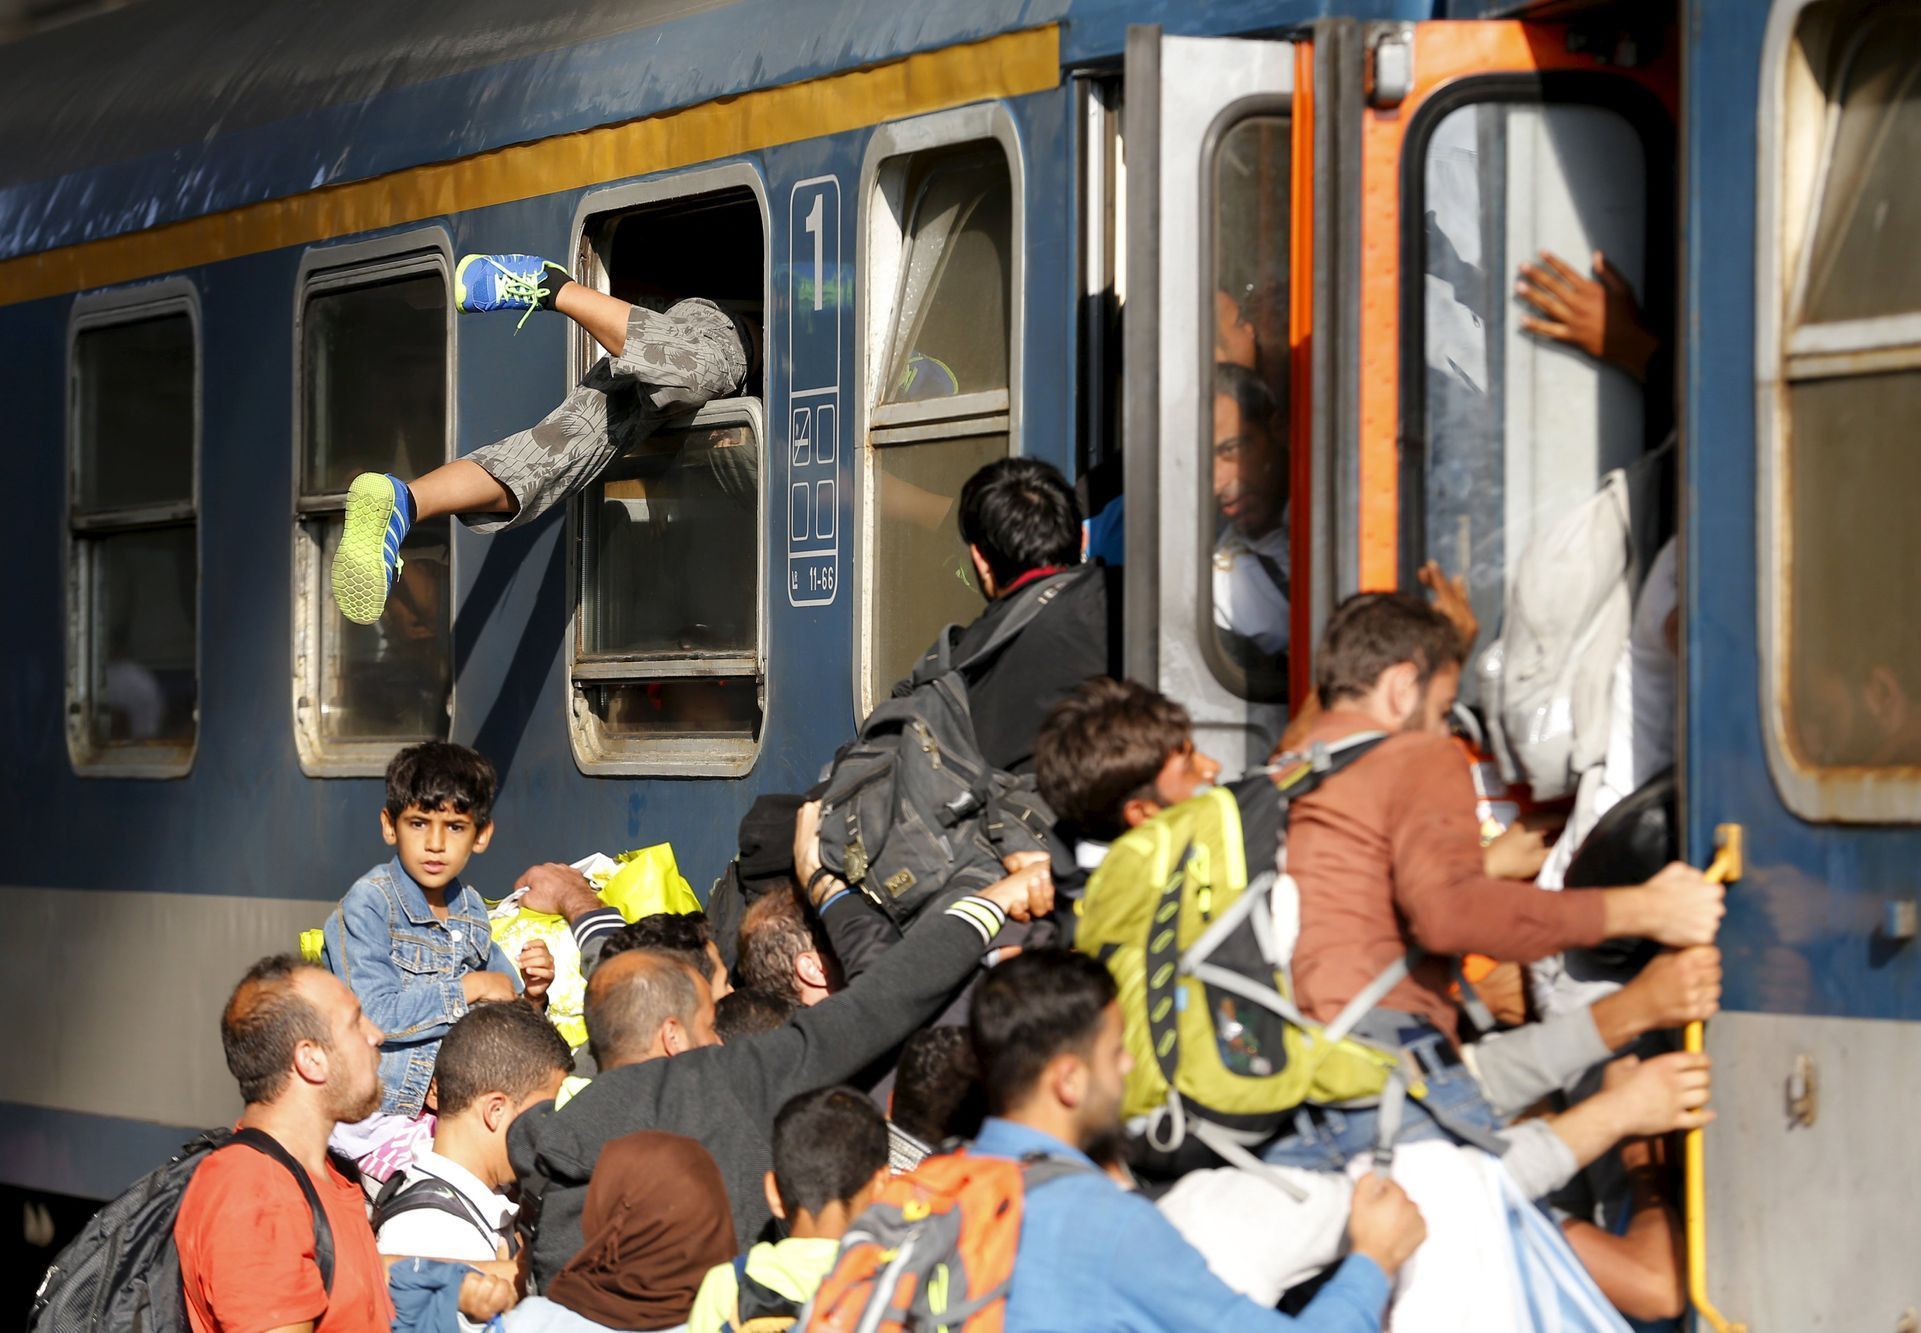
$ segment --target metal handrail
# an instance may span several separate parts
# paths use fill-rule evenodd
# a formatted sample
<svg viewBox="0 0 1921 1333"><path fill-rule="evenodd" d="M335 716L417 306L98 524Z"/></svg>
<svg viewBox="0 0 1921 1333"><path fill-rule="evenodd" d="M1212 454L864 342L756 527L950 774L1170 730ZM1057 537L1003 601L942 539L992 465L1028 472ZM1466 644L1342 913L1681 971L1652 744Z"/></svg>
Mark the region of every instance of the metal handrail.
<svg viewBox="0 0 1921 1333"><path fill-rule="evenodd" d="M1698 1127L1687 1131L1684 1141L1684 1178L1685 1228L1688 1286L1691 1304L1701 1319L1717 1333L1747 1333L1747 1325L1731 1321L1717 1309L1708 1295L1706 1243L1705 1173L1703 1129ZM1743 830L1739 824L1722 824L1716 830L1717 851L1713 861L1704 873L1709 882L1723 884L1739 880L1743 872ZM1684 1049L1699 1054L1705 1050L1703 1021L1689 1022L1684 1033Z"/></svg>

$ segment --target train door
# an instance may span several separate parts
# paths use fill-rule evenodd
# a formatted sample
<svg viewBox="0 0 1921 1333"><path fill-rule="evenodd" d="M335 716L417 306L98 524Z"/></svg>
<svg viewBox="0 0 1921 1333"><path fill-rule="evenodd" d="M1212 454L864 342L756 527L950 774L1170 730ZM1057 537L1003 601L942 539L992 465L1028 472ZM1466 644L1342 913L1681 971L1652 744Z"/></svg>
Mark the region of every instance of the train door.
<svg viewBox="0 0 1921 1333"><path fill-rule="evenodd" d="M1623 470L1644 573L1671 533L1672 393L1674 62L1664 31L1507 21L1375 25L1367 35L1368 87L1361 116L1358 503L1353 540L1359 588L1413 587L1424 564L1464 578L1482 632L1463 678L1463 702L1480 704L1485 676L1498 668L1507 586L1533 543L1593 496L1611 470ZM1545 312L1519 295L1524 286L1551 303Z"/></svg>
<svg viewBox="0 0 1921 1333"><path fill-rule="evenodd" d="M1302 624L1307 525L1295 495L1294 405L1304 376L1296 220L1305 204L1301 47L1291 42L1171 37L1151 26L1129 32L1125 73L1127 285L1123 427L1127 508L1127 670L1188 706L1200 744L1233 771L1261 763L1284 722L1290 693L1290 649Z"/></svg>
<svg viewBox="0 0 1921 1333"><path fill-rule="evenodd" d="M1671 415L1663 355L1620 366L1527 331L1512 292L1518 266L1549 250L1585 274L1599 250L1629 288L1655 343L1672 323L1673 58L1658 24L1651 31L1511 22L1369 24L1327 19L1290 41L1172 38L1151 27L1131 30L1126 63L1127 275L1124 429L1127 476L1128 512L1127 670L1189 704L1205 742L1232 767L1258 763L1311 683L1311 641L1339 596L1362 589L1410 586L1427 560L1467 579L1487 646L1497 638L1507 578L1528 538L1593 491L1602 475L1658 451ZM1645 488L1651 557L1665 523L1657 484Z"/></svg>

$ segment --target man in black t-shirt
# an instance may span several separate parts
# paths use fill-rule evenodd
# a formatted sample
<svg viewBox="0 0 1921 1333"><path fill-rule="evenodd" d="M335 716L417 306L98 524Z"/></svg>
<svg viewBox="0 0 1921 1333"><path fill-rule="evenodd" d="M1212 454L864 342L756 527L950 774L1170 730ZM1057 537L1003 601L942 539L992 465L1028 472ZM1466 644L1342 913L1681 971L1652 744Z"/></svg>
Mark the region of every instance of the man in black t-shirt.
<svg viewBox="0 0 1921 1333"><path fill-rule="evenodd" d="M968 671L969 697L977 739L984 757L997 768L1020 774L1033 773L1035 738L1053 705L1091 677L1121 674L1117 571L1080 563L1081 515L1072 487L1055 467L1034 459L1008 458L985 465L966 482L959 500L958 527L990 605L960 635L952 650L957 662L992 635L1019 591L1045 579L1067 574L1059 592L1011 642L990 660Z"/></svg>

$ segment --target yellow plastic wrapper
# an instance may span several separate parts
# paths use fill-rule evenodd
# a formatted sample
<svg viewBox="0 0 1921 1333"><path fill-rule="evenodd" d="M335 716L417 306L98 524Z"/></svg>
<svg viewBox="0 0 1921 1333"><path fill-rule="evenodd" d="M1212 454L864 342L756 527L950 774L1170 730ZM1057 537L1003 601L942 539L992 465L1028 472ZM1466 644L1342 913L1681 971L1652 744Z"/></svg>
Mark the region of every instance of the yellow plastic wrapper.
<svg viewBox="0 0 1921 1333"><path fill-rule="evenodd" d="M619 911L626 922L659 913L683 914L701 909L699 901L678 869L672 846L664 843L608 857L599 853L574 864L597 888L603 901ZM581 971L579 950L565 917L526 910L511 896L490 910L491 934L511 960L529 941L545 941L555 961L555 979L548 993L548 1017L573 1048L586 1044L586 1031L583 1014L585 983Z"/></svg>
<svg viewBox="0 0 1921 1333"><path fill-rule="evenodd" d="M689 884L679 872L671 844L664 843L620 854L614 858L611 871L597 868L584 871L594 881L606 903L620 910L624 919L630 922L645 916L662 913L683 914L700 910L701 905Z"/></svg>

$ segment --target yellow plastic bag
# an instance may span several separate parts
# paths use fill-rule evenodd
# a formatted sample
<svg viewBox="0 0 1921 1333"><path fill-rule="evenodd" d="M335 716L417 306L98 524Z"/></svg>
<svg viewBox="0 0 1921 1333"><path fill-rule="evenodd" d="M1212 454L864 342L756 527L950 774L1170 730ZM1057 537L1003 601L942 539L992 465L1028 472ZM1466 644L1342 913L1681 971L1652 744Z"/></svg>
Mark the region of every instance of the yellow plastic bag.
<svg viewBox="0 0 1921 1333"><path fill-rule="evenodd" d="M621 854L613 859L613 869L602 874L586 871L599 888L602 899L610 906L617 908L628 923L658 913L685 914L700 910L702 905L679 870L671 844L663 843Z"/></svg>
<svg viewBox="0 0 1921 1333"><path fill-rule="evenodd" d="M611 857L597 854L574 864L596 887L605 903L617 909L628 923L656 913L680 914L700 910L700 902L678 869L671 844L662 843ZM581 972L579 948L564 917L521 909L511 897L491 910L491 934L510 959L517 959L520 949L533 940L545 941L555 961L555 979L548 993L547 1015L572 1047L584 1046L587 1036L583 1017L585 982Z"/></svg>

